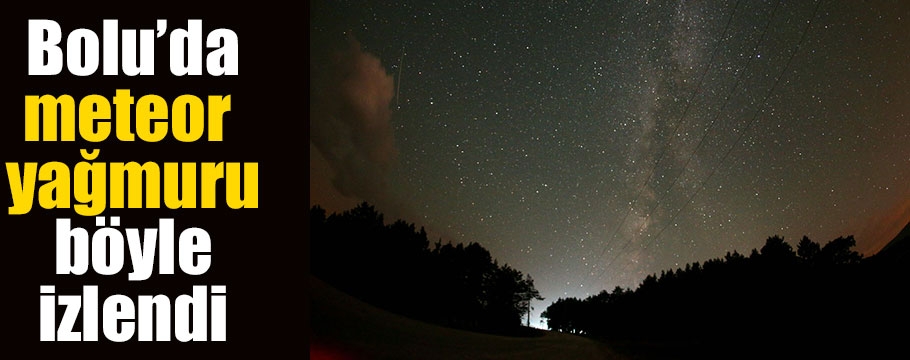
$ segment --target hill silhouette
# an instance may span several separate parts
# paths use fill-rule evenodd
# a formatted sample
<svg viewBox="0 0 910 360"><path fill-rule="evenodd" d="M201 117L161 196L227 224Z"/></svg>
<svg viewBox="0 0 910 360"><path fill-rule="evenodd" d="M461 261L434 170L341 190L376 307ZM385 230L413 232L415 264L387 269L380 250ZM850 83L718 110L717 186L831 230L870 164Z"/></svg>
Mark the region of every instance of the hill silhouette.
<svg viewBox="0 0 910 360"><path fill-rule="evenodd" d="M893 261L904 262L910 259L910 221L888 244L886 244L873 258L883 259L886 261Z"/></svg>

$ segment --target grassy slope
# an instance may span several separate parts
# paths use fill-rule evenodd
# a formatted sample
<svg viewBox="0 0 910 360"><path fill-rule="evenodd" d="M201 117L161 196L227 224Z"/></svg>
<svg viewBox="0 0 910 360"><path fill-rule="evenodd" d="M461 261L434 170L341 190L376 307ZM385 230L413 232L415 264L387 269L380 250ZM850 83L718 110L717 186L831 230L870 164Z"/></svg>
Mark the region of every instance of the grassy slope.
<svg viewBox="0 0 910 360"><path fill-rule="evenodd" d="M312 359L611 359L620 357L601 343L582 337L547 331L540 337L521 338L481 334L442 327L414 320L384 311L362 302L343 293L310 276L311 318L310 324L312 333L310 353Z"/></svg>

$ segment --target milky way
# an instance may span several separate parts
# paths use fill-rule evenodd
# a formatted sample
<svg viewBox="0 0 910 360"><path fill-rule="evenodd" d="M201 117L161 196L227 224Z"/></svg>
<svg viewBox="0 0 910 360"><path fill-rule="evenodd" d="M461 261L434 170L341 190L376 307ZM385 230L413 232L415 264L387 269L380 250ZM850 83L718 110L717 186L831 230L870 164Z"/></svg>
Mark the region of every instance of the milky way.
<svg viewBox="0 0 910 360"><path fill-rule="evenodd" d="M375 90L389 117L360 117L355 123L330 111L311 115L311 202L339 212L367 199L388 216L424 225L434 240L482 243L496 259L532 275L545 301L535 306L537 314L557 297L584 296L617 286L635 287L646 275L735 252L748 253L774 234L793 242L805 235L822 244L842 235L856 235L860 253L872 254L910 220L910 5L893 3L740 1L620 1L574 3L390 5L334 1L313 3L310 18L311 99L311 108L359 101L328 85L345 77L343 73L328 73L326 59L347 59L383 70L381 74L356 78L351 86ZM367 146L346 165L323 144L375 144L381 164L373 164ZM315 132L320 124L349 124L346 135ZM353 192L338 187L338 178L368 190L381 183L381 190ZM389 125L389 132L353 127L375 121Z"/></svg>

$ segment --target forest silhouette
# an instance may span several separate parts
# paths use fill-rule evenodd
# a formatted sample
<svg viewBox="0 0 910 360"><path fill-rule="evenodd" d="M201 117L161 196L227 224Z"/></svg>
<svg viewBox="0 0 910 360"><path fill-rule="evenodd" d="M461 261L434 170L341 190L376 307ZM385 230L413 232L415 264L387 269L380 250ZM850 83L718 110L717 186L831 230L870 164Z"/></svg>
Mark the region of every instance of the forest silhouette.
<svg viewBox="0 0 910 360"><path fill-rule="evenodd" d="M531 310L531 300L543 300L536 289L532 278L506 264L501 265L478 242L466 245L436 242L431 250L425 229L399 219L391 224L384 224L384 216L371 205L365 202L350 210L329 215L318 205L311 208L311 274L343 291L375 306L416 319L450 327L481 332L512 335L526 335L532 332L522 326L522 318Z"/></svg>
<svg viewBox="0 0 910 360"><path fill-rule="evenodd" d="M908 296L905 290L908 272L906 264L877 257L865 258L853 249L856 243L852 236L840 237L822 245L804 236L795 249L780 236L771 236L760 250L753 249L748 257L735 251L722 257L647 276L636 289L615 288L581 299L571 297L557 299L542 314L551 330L580 334L614 343L631 344L653 348L655 344L678 344L670 352L675 357L698 357L727 354L777 356L817 356L821 354L867 354L871 350L892 348L903 341L903 332L893 330L906 324Z"/></svg>
<svg viewBox="0 0 910 360"><path fill-rule="evenodd" d="M839 237L822 245L804 236L794 247L780 236L770 236L760 249L753 249L748 256L732 251L724 256L647 276L635 289L616 288L584 298L560 298L550 304L542 314L551 330L581 335L605 342L625 353L646 358L782 357L860 356L897 350L905 335L894 327L907 325L909 297L905 290L910 271L907 263L910 239L896 239L879 254L867 258L853 249L857 243L853 236ZM502 335L530 335L536 332L521 326L534 300L543 300L529 275L499 262L480 244L430 244L425 230L401 219L386 225L383 215L365 201L351 210L329 215L318 205L311 208L311 274L341 290L375 306L408 317L453 328Z"/></svg>

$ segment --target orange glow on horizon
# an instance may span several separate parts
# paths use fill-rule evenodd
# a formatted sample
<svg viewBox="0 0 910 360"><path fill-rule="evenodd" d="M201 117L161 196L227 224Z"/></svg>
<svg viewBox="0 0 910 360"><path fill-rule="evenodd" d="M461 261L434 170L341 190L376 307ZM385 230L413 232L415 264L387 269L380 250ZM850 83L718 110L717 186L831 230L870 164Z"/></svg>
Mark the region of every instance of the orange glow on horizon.
<svg viewBox="0 0 910 360"><path fill-rule="evenodd" d="M885 246L907 225L910 220L910 198L906 198L896 203L880 215L870 217L858 233L857 240L857 250L862 253L867 257L876 254Z"/></svg>

